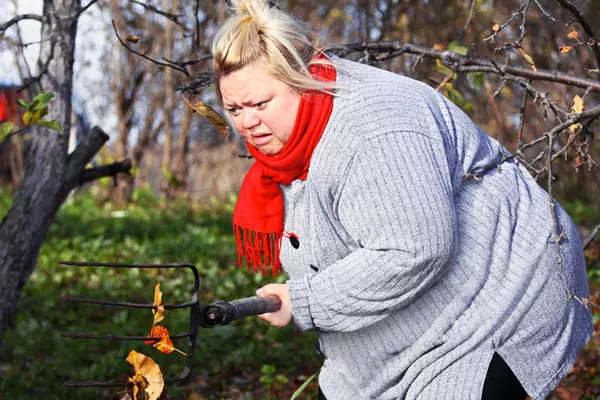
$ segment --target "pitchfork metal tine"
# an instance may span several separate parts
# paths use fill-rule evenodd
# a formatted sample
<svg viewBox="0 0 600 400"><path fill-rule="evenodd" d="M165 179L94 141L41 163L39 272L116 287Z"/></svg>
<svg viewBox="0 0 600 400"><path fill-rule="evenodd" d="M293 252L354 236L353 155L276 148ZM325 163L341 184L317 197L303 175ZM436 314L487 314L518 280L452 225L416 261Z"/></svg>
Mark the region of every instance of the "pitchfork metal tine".
<svg viewBox="0 0 600 400"><path fill-rule="evenodd" d="M60 265L66 266L85 267L103 267L124 268L157 269L188 268L194 273L194 285L192 298L190 302L184 303L165 305L165 309L173 309L190 308L190 332L169 335L171 339L177 339L185 337L190 337L190 342L186 364L183 371L178 378L171 378L165 379L166 383L179 381L187 378L191 371L196 344L196 338L201 321L198 321L199 309L198 294L200 282L198 271L193 264L135 264L92 262L61 261ZM85 303L115 307L153 309L158 308L152 304L147 304L101 300L63 296L59 299L64 301ZM157 341L161 339L160 337L103 335L99 335L84 333L77 333L61 332L61 336L70 338L93 339L124 340L144 341L153 340ZM86 381L82 382L67 382L64 386L71 387L106 387L123 386L124 382L118 381Z"/></svg>

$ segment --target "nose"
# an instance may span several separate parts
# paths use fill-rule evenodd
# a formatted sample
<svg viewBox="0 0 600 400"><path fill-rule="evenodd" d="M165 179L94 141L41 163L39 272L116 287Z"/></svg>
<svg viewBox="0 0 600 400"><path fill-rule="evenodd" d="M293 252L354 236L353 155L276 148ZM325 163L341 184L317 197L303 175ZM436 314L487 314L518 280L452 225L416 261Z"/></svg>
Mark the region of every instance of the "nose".
<svg viewBox="0 0 600 400"><path fill-rule="evenodd" d="M253 109L249 108L250 109L246 109L242 110L242 118L241 122L242 124L242 128L245 130L250 130L260 124L260 120L256 114Z"/></svg>

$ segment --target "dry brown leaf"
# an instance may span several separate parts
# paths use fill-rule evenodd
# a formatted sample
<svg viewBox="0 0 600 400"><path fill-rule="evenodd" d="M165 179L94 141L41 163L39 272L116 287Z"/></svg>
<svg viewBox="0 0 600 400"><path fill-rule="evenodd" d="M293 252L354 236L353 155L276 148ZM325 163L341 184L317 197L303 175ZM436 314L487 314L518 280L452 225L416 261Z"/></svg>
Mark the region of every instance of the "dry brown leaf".
<svg viewBox="0 0 600 400"><path fill-rule="evenodd" d="M144 390L147 396L147 400L157 400L163 391L164 387L164 379L159 367L151 358L144 355L133 350L132 349L126 360L128 362L133 366L135 374L133 378L129 378L128 391L130 383L132 389L129 395L136 399L138 391Z"/></svg>
<svg viewBox="0 0 600 400"><path fill-rule="evenodd" d="M137 44L140 39L141 38L137 35L128 35L126 38L127 41L132 43Z"/></svg>
<svg viewBox="0 0 600 400"><path fill-rule="evenodd" d="M577 30L573 29L571 29L571 30L568 34L568 38L574 39L578 39L579 38L579 34Z"/></svg>
<svg viewBox="0 0 600 400"><path fill-rule="evenodd" d="M562 53L566 53L571 51L573 47L571 46L560 46L559 48L559 52Z"/></svg>
<svg viewBox="0 0 600 400"><path fill-rule="evenodd" d="M158 281L155 287L154 298L153 305L157 307L156 309L152 309L154 316L153 326L162 321L165 317L164 303L162 300L162 293L160 289L160 284Z"/></svg>
<svg viewBox="0 0 600 400"><path fill-rule="evenodd" d="M533 58L523 49L519 47L518 49L520 53L530 65L533 70L536 71L537 71Z"/></svg>
<svg viewBox="0 0 600 400"><path fill-rule="evenodd" d="M227 139L229 135L229 130L228 125L224 118L212 108L200 100L200 96L194 96L189 98L185 96L183 97L187 104L193 108L197 112L203 116Z"/></svg>
<svg viewBox="0 0 600 400"><path fill-rule="evenodd" d="M158 341L146 340L145 343L154 347L161 352L165 354L169 354L173 351L176 351L182 355L187 356L187 354L174 347L172 340L170 338L169 332L166 327L160 326L152 326L150 333L150 337L158 337L162 338Z"/></svg>

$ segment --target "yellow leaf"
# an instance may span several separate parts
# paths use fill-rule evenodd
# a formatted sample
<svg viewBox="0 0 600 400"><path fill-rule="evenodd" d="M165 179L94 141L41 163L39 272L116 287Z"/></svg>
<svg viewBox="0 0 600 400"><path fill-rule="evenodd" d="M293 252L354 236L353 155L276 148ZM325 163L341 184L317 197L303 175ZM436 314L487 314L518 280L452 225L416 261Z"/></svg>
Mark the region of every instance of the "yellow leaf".
<svg viewBox="0 0 600 400"><path fill-rule="evenodd" d="M536 71L537 71L533 58L526 52L521 48L519 47L518 49L521 54L530 65L533 70Z"/></svg>
<svg viewBox="0 0 600 400"><path fill-rule="evenodd" d="M571 46L560 46L559 48L559 52L562 53L566 53L571 51L573 47Z"/></svg>
<svg viewBox="0 0 600 400"><path fill-rule="evenodd" d="M494 32L498 32L500 29L500 25L496 23L492 25L492 29Z"/></svg>
<svg viewBox="0 0 600 400"><path fill-rule="evenodd" d="M574 100L573 98L574 103L572 107L572 112L575 113L579 113L583 112L584 106L584 102L582 98L580 96L576 95L575 94Z"/></svg>
<svg viewBox="0 0 600 400"><path fill-rule="evenodd" d="M29 125L33 117L32 113L29 111L27 111L23 114L22 119L22 120L25 125Z"/></svg>
<svg viewBox="0 0 600 400"><path fill-rule="evenodd" d="M447 45L445 44L434 44L433 49L434 47L434 51L435 50L441 51L446 49Z"/></svg>
<svg viewBox="0 0 600 400"><path fill-rule="evenodd" d="M572 28L570 32L568 34L568 38L574 39L578 39L579 38L579 34L578 31Z"/></svg>
<svg viewBox="0 0 600 400"><path fill-rule="evenodd" d="M162 300L162 293L160 289L160 284L158 281L155 287L154 298L153 305L158 308L152 310L154 317L153 326L154 326L165 318L164 302Z"/></svg>
<svg viewBox="0 0 600 400"><path fill-rule="evenodd" d="M128 362L133 366L135 373L134 378L129 378L129 382L133 383L133 398L136 399L137 390L145 390L147 396L147 400L157 400L163 391L164 387L164 379L159 367L151 358L144 355L133 350L132 349L126 360Z"/></svg>
<svg viewBox="0 0 600 400"><path fill-rule="evenodd" d="M190 98L183 96L184 99L187 103L190 106L197 112L206 118L223 136L227 138L229 135L229 131L227 123L224 118L213 109L209 106L201 101L199 96L195 96Z"/></svg>

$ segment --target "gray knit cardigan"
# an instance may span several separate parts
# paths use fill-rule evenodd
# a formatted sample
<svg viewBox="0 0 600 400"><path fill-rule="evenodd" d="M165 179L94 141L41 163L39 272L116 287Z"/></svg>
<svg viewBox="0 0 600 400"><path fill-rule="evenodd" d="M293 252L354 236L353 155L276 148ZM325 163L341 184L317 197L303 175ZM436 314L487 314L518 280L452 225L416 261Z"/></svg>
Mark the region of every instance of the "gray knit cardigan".
<svg viewBox="0 0 600 400"><path fill-rule="evenodd" d="M284 238L280 257L288 278L294 324L301 330L316 330L325 359L318 381L327 399L480 399L486 372L494 351L504 358L532 399L543 399L567 373L592 333L591 313L572 296L590 297L580 239L572 221L556 202L559 228L565 238L557 244L548 195L517 162L506 162L475 181L464 177L500 160L501 146L477 127L460 109L423 83L369 66L335 59L339 89L327 127L313 155L307 179L282 186L285 202L285 233L298 235L299 247Z"/></svg>

